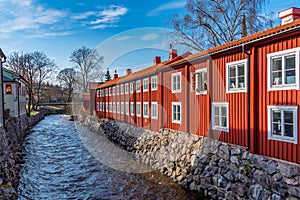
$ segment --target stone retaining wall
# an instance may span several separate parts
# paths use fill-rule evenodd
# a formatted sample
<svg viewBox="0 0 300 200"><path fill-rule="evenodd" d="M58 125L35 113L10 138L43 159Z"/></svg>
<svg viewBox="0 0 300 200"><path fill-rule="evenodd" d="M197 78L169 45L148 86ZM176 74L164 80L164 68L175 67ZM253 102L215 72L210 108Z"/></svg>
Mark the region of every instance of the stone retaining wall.
<svg viewBox="0 0 300 200"><path fill-rule="evenodd" d="M251 154L246 148L202 137L173 130L163 129L159 133L147 130L134 126L114 121L106 120L101 120L91 117L80 117L79 121L85 125L89 126L93 131L104 133L108 138L118 144L125 149L133 152L140 161L151 166L155 169L170 177L185 188L197 191L212 199L268 199L272 200L287 199L291 200L300 198L300 169L299 165L276 160L259 155Z"/></svg>
<svg viewBox="0 0 300 200"><path fill-rule="evenodd" d="M22 143L24 138L28 132L30 128L41 120L47 115L61 113L61 111L53 110L41 109L38 114L31 117L30 118L25 115L18 118L10 118L6 123L6 129L0 127L0 200L13 199L17 199L17 189L19 181L19 176L20 166L23 162L22 147Z"/></svg>

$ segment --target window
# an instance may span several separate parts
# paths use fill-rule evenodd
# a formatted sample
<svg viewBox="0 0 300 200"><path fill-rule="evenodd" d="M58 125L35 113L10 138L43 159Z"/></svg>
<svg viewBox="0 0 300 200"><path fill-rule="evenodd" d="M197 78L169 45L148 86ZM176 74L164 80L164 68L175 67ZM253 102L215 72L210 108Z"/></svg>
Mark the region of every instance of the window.
<svg viewBox="0 0 300 200"><path fill-rule="evenodd" d="M130 102L130 110L131 116L134 116L135 112L133 111L135 111L134 102Z"/></svg>
<svg viewBox="0 0 300 200"><path fill-rule="evenodd" d="M158 103L156 102L151 102L151 118L154 119L158 119Z"/></svg>
<svg viewBox="0 0 300 200"><path fill-rule="evenodd" d="M112 96L116 95L115 94L115 87L113 87L112 92Z"/></svg>
<svg viewBox="0 0 300 200"><path fill-rule="evenodd" d="M196 80L196 94L207 94L207 68L203 68L203 69L196 70L195 76Z"/></svg>
<svg viewBox="0 0 300 200"><path fill-rule="evenodd" d="M117 102L117 113L120 113L120 104L121 103Z"/></svg>
<svg viewBox="0 0 300 200"><path fill-rule="evenodd" d="M298 107L296 106L268 106L268 139L271 140L276 140L288 142L293 142L291 143L297 144L297 139L298 141L297 134L298 136L297 125L297 111Z"/></svg>
<svg viewBox="0 0 300 200"><path fill-rule="evenodd" d="M109 106L109 112L113 112L112 103L110 101Z"/></svg>
<svg viewBox="0 0 300 200"><path fill-rule="evenodd" d="M113 113L116 113L116 102L113 102Z"/></svg>
<svg viewBox="0 0 300 200"><path fill-rule="evenodd" d="M134 83L132 81L130 84L130 93L132 94L134 91Z"/></svg>
<svg viewBox="0 0 300 200"><path fill-rule="evenodd" d="M127 101L125 104L125 114L128 115L129 113L129 103Z"/></svg>
<svg viewBox="0 0 300 200"><path fill-rule="evenodd" d="M175 123L181 123L181 102L172 102L172 122Z"/></svg>
<svg viewBox="0 0 300 200"><path fill-rule="evenodd" d="M97 102L97 111L100 111L100 102Z"/></svg>
<svg viewBox="0 0 300 200"><path fill-rule="evenodd" d="M242 60L238 61L229 63L226 64L226 91L227 93L242 92L246 92L247 90L247 70L246 66L247 60Z"/></svg>
<svg viewBox="0 0 300 200"><path fill-rule="evenodd" d="M149 80L150 79L147 78L143 79L143 91L146 92L148 91L148 86Z"/></svg>
<svg viewBox="0 0 300 200"><path fill-rule="evenodd" d="M121 114L124 114L124 102L121 102L121 103L120 107L121 106L120 110Z"/></svg>
<svg viewBox="0 0 300 200"><path fill-rule="evenodd" d="M116 95L119 95L119 86L116 86Z"/></svg>
<svg viewBox="0 0 300 200"><path fill-rule="evenodd" d="M123 83L120 87L120 94L123 95L124 93L124 87Z"/></svg>
<svg viewBox="0 0 300 200"><path fill-rule="evenodd" d="M152 76L151 79L151 90L153 91L158 89L158 77L156 76Z"/></svg>
<svg viewBox="0 0 300 200"><path fill-rule="evenodd" d="M217 130L224 131L228 132L229 131L228 112L229 103L225 102L226 103L212 103L212 129Z"/></svg>
<svg viewBox="0 0 300 200"><path fill-rule="evenodd" d="M109 88L109 96L112 96L112 88Z"/></svg>
<svg viewBox="0 0 300 200"><path fill-rule="evenodd" d="M292 49L268 54L267 56L268 60L268 91L275 90L299 89L299 56L300 48L296 48Z"/></svg>
<svg viewBox="0 0 300 200"><path fill-rule="evenodd" d="M148 118L149 114L148 102L144 102L143 105L143 116L147 118Z"/></svg>
<svg viewBox="0 0 300 200"><path fill-rule="evenodd" d="M141 104L142 103L138 102L136 104L136 114L137 116L141 116Z"/></svg>
<svg viewBox="0 0 300 200"><path fill-rule="evenodd" d="M107 101L105 105L106 107L106 112L108 112L108 103Z"/></svg>
<svg viewBox="0 0 300 200"><path fill-rule="evenodd" d="M127 82L125 85L125 94L128 94L129 89L128 91L129 88L127 87L129 87Z"/></svg>
<svg viewBox="0 0 300 200"><path fill-rule="evenodd" d="M173 73L172 76L172 92L174 93L181 92L181 72L177 72L179 73Z"/></svg>
<svg viewBox="0 0 300 200"><path fill-rule="evenodd" d="M136 92L140 92L141 88L141 81L139 80L137 81L136 82Z"/></svg>
<svg viewBox="0 0 300 200"><path fill-rule="evenodd" d="M108 96L108 88L106 88L105 91L106 96Z"/></svg>

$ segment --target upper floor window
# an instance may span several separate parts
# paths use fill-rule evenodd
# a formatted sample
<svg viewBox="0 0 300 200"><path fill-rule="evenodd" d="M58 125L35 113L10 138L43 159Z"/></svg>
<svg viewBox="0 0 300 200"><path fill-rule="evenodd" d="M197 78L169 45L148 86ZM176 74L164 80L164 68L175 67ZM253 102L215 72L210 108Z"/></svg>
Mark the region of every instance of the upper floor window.
<svg viewBox="0 0 300 200"><path fill-rule="evenodd" d="M136 82L136 92L140 92L141 90L141 81L139 80L137 81Z"/></svg>
<svg viewBox="0 0 300 200"><path fill-rule="evenodd" d="M181 102L172 102L172 122L175 123L181 123L181 111L182 113L181 106Z"/></svg>
<svg viewBox="0 0 300 200"><path fill-rule="evenodd" d="M196 80L195 88L196 92L196 94L207 94L207 68L203 68L203 69L196 70L195 76Z"/></svg>
<svg viewBox="0 0 300 200"><path fill-rule="evenodd" d="M130 93L132 94L134 91L134 83L132 81L130 84Z"/></svg>
<svg viewBox="0 0 300 200"><path fill-rule="evenodd" d="M115 89L116 91L115 87L113 87L112 92L112 96L116 95L115 94Z"/></svg>
<svg viewBox="0 0 300 200"><path fill-rule="evenodd" d="M116 86L116 94L119 95L119 86Z"/></svg>
<svg viewBox="0 0 300 200"><path fill-rule="evenodd" d="M109 96L112 96L112 88L109 88Z"/></svg>
<svg viewBox="0 0 300 200"><path fill-rule="evenodd" d="M154 119L158 119L158 103L156 102L151 102L151 118Z"/></svg>
<svg viewBox="0 0 300 200"><path fill-rule="evenodd" d="M237 61L229 63L226 64L226 91L227 93L242 92L246 92L247 90L247 70L246 66L247 60L241 60Z"/></svg>
<svg viewBox="0 0 300 200"><path fill-rule="evenodd" d="M158 89L158 77L156 76L152 76L151 79L151 90L153 91Z"/></svg>
<svg viewBox="0 0 300 200"><path fill-rule="evenodd" d="M143 91L146 92L148 91L148 86L149 80L150 79L147 78L143 79Z"/></svg>
<svg viewBox="0 0 300 200"><path fill-rule="evenodd" d="M149 111L148 102L144 102L143 105L143 116L147 118L148 118L149 114Z"/></svg>
<svg viewBox="0 0 300 200"><path fill-rule="evenodd" d="M228 110L229 104L226 102L222 103L212 103L212 129L217 130L224 131L228 132L229 131L229 127Z"/></svg>
<svg viewBox="0 0 300 200"><path fill-rule="evenodd" d="M300 48L293 48L295 49L291 49L278 52L271 53L267 55L268 61L268 91L277 90L299 89L299 56Z"/></svg>
<svg viewBox="0 0 300 200"><path fill-rule="evenodd" d="M120 94L123 95L124 93L124 85L123 83L120 87Z"/></svg>
<svg viewBox="0 0 300 200"><path fill-rule="evenodd" d="M106 96L108 96L108 88L106 88L105 91Z"/></svg>
<svg viewBox="0 0 300 200"><path fill-rule="evenodd" d="M129 88L128 83L126 83L125 86L125 94L128 94Z"/></svg>
<svg viewBox="0 0 300 200"><path fill-rule="evenodd" d="M177 72L179 73L173 73L172 76L172 82L171 80L172 84L171 82L172 86L172 92L174 93L181 92L181 72Z"/></svg>
<svg viewBox="0 0 300 200"><path fill-rule="evenodd" d="M293 142L291 143L297 144L298 139L297 137L298 133L297 128L297 120L298 122L297 115L297 111L298 107L296 106L268 106L268 139L271 140L276 140L288 142Z"/></svg>

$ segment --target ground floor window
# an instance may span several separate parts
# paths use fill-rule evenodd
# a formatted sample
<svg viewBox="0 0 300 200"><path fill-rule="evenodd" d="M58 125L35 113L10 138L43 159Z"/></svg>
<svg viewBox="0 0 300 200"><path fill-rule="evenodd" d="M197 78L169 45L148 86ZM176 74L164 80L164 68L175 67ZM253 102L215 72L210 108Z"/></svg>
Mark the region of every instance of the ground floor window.
<svg viewBox="0 0 300 200"><path fill-rule="evenodd" d="M136 114L137 116L141 116L141 104L142 103L138 102L136 104Z"/></svg>
<svg viewBox="0 0 300 200"><path fill-rule="evenodd" d="M271 140L277 140L281 141L290 142L297 144L297 134L298 136L297 128L297 111L298 107L296 106L268 106L268 139Z"/></svg>
<svg viewBox="0 0 300 200"><path fill-rule="evenodd" d="M128 115L129 113L129 103L127 101L125 104L125 114Z"/></svg>
<svg viewBox="0 0 300 200"><path fill-rule="evenodd" d="M131 102L130 105L130 110L131 116L134 116L135 112L133 111L135 111L134 102Z"/></svg>
<svg viewBox="0 0 300 200"><path fill-rule="evenodd" d="M121 102L121 106L120 111L121 109L121 114L124 114L124 102Z"/></svg>
<svg viewBox="0 0 300 200"><path fill-rule="evenodd" d="M172 102L172 122L175 123L181 123L181 102Z"/></svg>
<svg viewBox="0 0 300 200"><path fill-rule="evenodd" d="M225 131L228 132L229 130L229 122L228 111L229 103L225 102L219 103L220 102L216 103L212 103L212 129L215 130Z"/></svg>
<svg viewBox="0 0 300 200"><path fill-rule="evenodd" d="M151 118L154 119L158 119L158 103L156 102L151 102Z"/></svg>
<svg viewBox="0 0 300 200"><path fill-rule="evenodd" d="M144 102L143 105L143 116L147 118L148 118L149 115L148 110L148 102Z"/></svg>

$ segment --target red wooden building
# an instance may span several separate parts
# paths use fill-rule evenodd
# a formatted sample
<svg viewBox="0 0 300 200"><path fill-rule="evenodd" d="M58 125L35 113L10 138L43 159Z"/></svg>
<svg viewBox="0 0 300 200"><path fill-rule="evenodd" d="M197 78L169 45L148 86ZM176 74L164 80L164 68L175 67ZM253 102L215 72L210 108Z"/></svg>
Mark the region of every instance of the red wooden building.
<svg viewBox="0 0 300 200"><path fill-rule="evenodd" d="M230 143L248 147L251 152L281 159L293 162L300 163L300 141L298 124L300 124L299 112L300 98L299 86L300 66L300 28L299 9L293 8L280 13L284 24L256 34L192 55L188 53L178 56L176 50L170 50L169 60L160 63L160 57L155 57L153 66L134 73L128 70L125 76L98 85L96 100L96 116L113 119L157 131L161 128L173 129L202 136L209 137Z"/></svg>

